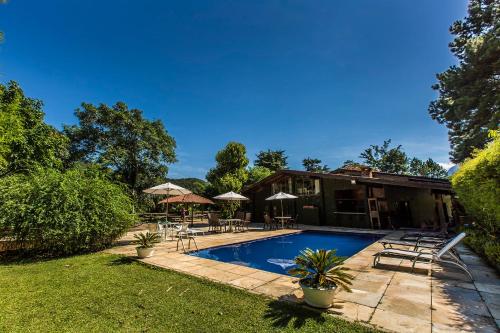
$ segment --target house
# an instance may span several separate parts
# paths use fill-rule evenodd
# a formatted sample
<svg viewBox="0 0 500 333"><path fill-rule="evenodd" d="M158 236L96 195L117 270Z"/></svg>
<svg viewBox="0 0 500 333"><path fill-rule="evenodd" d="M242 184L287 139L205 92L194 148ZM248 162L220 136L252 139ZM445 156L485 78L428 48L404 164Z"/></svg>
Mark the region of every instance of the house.
<svg viewBox="0 0 500 333"><path fill-rule="evenodd" d="M367 167L357 167L338 169L328 173L320 173L290 170L282 170L242 190L251 200L251 210L256 220L260 221L266 212L273 216L281 215L280 202L267 201L264 199L280 191L296 195L299 199L283 201L284 214L290 216L298 216L299 223L317 225L365 228L433 227L437 229L451 221L452 189L448 180L406 175L400 175L374 171Z"/></svg>

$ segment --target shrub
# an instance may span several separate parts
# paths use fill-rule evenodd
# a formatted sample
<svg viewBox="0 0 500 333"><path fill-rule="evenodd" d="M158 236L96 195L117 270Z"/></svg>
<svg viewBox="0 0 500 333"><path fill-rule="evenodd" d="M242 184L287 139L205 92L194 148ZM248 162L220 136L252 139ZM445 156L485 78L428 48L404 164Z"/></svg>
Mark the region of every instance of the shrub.
<svg viewBox="0 0 500 333"><path fill-rule="evenodd" d="M500 195L500 137L496 137L485 149L478 151L472 159L468 159L462 164L457 172L453 175L451 180L453 188L458 195L458 199L465 209L467 213L473 217L476 225L486 233L492 236L498 237L500 222L500 206L498 202Z"/></svg>
<svg viewBox="0 0 500 333"><path fill-rule="evenodd" d="M0 229L7 229L10 235L16 240L37 251L51 255L61 255L100 250L110 245L118 237L123 234L136 219L132 211L132 202L121 187L111 182L102 176L94 169L79 167L62 173L54 170L46 169L41 169L29 175L16 175L0 179Z"/></svg>

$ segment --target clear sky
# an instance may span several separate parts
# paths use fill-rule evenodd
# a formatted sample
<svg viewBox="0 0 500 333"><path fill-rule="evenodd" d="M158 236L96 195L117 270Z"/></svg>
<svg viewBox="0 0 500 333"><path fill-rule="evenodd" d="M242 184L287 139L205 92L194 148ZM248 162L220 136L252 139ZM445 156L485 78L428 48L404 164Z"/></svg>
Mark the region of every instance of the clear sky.
<svg viewBox="0 0 500 333"><path fill-rule="evenodd" d="M58 127L75 122L74 111L82 102L113 104L122 100L131 107L142 109L148 119L160 118L177 141L179 162L171 167L170 177L204 177L207 170L214 165L214 154L231 140L245 143L251 162L259 150L284 149L289 156L290 167L300 169L302 159L308 156L318 158L331 167L336 167L347 159L356 159L364 148L390 138L405 149L409 155L448 163L447 130L429 117L426 106L437 95L431 88L436 74L456 62L446 46L452 38L448 31L450 24L466 15L466 0L292 1L198 1L52 0L44 1L10 0L9 4L0 6L0 28L5 34L5 41L0 46L0 81L17 80L27 95L44 100L47 122Z"/></svg>

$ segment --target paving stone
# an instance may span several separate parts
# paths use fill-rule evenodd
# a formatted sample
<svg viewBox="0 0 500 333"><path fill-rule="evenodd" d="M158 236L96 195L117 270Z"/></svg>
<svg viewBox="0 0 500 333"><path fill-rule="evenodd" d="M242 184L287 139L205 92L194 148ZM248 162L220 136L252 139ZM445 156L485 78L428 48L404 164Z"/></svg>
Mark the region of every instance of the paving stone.
<svg viewBox="0 0 500 333"><path fill-rule="evenodd" d="M259 272L252 273L247 276L250 277L255 278L257 279L268 282L279 278L281 275L273 273L263 271L259 271Z"/></svg>
<svg viewBox="0 0 500 333"><path fill-rule="evenodd" d="M499 295L485 292L480 292L481 296L492 315L494 319L500 319L500 297Z"/></svg>
<svg viewBox="0 0 500 333"><path fill-rule="evenodd" d="M346 302L338 300L335 300L333 306L327 311L330 313L335 315L342 316L348 318L352 320L359 321L368 322L373 313L375 309L371 307L366 306L350 302Z"/></svg>
<svg viewBox="0 0 500 333"><path fill-rule="evenodd" d="M371 324L385 329L397 332L405 332L426 333L430 333L432 329L430 319L429 321L420 319L410 316L403 315L390 311L376 309L370 321Z"/></svg>
<svg viewBox="0 0 500 333"><path fill-rule="evenodd" d="M479 283L475 282L476 289L482 292L485 292L499 295L498 297L500 297L500 281L499 282L498 280L499 284L493 284Z"/></svg>
<svg viewBox="0 0 500 333"><path fill-rule="evenodd" d="M467 333L471 332L492 333L498 333L498 328L495 322L490 318L478 316L473 318L467 318L467 320L459 321L454 324L448 325L433 321L432 326L432 333Z"/></svg>
<svg viewBox="0 0 500 333"><path fill-rule="evenodd" d="M245 289L252 289L256 287L260 286L266 283L265 281L260 280L249 277L241 277L228 282L232 285Z"/></svg>

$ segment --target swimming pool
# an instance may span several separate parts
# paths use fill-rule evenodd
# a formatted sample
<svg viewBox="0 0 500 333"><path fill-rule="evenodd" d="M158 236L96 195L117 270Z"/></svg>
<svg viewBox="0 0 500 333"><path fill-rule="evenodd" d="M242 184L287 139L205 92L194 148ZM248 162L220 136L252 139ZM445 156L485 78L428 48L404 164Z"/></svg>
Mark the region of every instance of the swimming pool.
<svg viewBox="0 0 500 333"><path fill-rule="evenodd" d="M303 231L303 232L241 243L234 244L205 249L191 253L190 255L254 268L271 272L288 275L287 271L294 266L293 259L298 255L300 251L308 247L314 250L319 249L337 249L337 255L342 256L349 257L353 255L382 237L383 235L347 233L340 233L309 231Z"/></svg>

